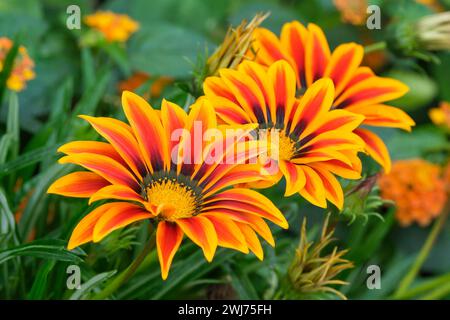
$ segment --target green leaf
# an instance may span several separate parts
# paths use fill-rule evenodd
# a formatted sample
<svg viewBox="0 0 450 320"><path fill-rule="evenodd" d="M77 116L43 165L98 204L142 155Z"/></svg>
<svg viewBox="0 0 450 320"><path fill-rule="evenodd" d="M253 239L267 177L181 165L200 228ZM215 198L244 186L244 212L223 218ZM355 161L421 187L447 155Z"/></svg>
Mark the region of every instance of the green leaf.
<svg viewBox="0 0 450 320"><path fill-rule="evenodd" d="M39 269L36 275L31 289L29 293L28 294L28 299L33 300L39 300L44 298L44 296L48 283L48 276L54 267L57 261L53 260L49 260L44 263Z"/></svg>
<svg viewBox="0 0 450 320"><path fill-rule="evenodd" d="M43 172L42 172L37 180L38 181L23 213L19 223L19 233L23 239L26 239L29 234L35 225L35 224L39 217L43 213L47 214L47 210L45 210L45 202L48 197L47 193L46 193L49 186L59 175L69 171L71 167L64 167L59 164L55 164Z"/></svg>
<svg viewBox="0 0 450 320"><path fill-rule="evenodd" d="M1 264L15 257L22 256L26 256L39 258L46 259L51 259L59 261L63 261L75 263L79 263L83 261L78 255L73 252L69 251L65 248L66 242L62 240L37 240L32 242L7 249L0 252L0 264Z"/></svg>
<svg viewBox="0 0 450 320"><path fill-rule="evenodd" d="M255 288L250 280L247 275L243 273L241 268L236 268L236 270L229 265L230 264L225 264L224 267L225 271L231 276L231 283L233 287L236 291L240 299L249 300L255 300L260 299Z"/></svg>
<svg viewBox="0 0 450 320"><path fill-rule="evenodd" d="M118 271L114 270L113 271L105 272L96 275L83 284L82 284L80 289L75 291L69 299L72 300L78 300L81 298L91 290L95 289L96 287L106 280L112 277Z"/></svg>
<svg viewBox="0 0 450 320"><path fill-rule="evenodd" d="M0 178L13 172L33 164L40 161L46 157L50 153L54 153L57 148L60 144L56 144L49 147L45 147L39 148L21 155L14 160L5 163L0 166Z"/></svg>
<svg viewBox="0 0 450 320"><path fill-rule="evenodd" d="M192 65L196 60L197 52L203 52L207 42L205 38L195 32L172 25L164 23L159 23L154 25L144 25L138 33L130 39L129 56L130 62L133 69L143 71L153 75L166 75L174 77L184 77L188 76L192 69Z"/></svg>

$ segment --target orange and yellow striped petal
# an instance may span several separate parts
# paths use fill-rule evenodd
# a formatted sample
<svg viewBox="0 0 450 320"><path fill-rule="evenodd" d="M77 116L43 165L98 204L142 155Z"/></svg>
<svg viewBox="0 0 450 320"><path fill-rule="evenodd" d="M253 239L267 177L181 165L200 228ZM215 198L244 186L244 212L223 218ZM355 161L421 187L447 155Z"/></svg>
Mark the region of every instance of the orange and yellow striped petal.
<svg viewBox="0 0 450 320"><path fill-rule="evenodd" d="M274 89L275 103L275 114L272 115L273 122L286 125L289 119L295 98L296 86L296 76L291 66L285 60L280 60L270 66L267 73L269 79Z"/></svg>
<svg viewBox="0 0 450 320"><path fill-rule="evenodd" d="M139 185L133 174L118 162L108 157L95 154L83 153L66 156L58 160L61 163L72 163L77 164L97 174L113 184L122 184L130 187L134 190L139 190Z"/></svg>
<svg viewBox="0 0 450 320"><path fill-rule="evenodd" d="M392 106L383 105L375 104L377 105L365 106L355 106L344 109L357 114L360 114L364 116L364 124L372 126L387 127L399 128L403 129L407 131L411 131L411 127L415 125L414 121L407 113L400 109Z"/></svg>
<svg viewBox="0 0 450 320"><path fill-rule="evenodd" d="M111 184L106 180L97 174L90 172L79 171L81 172L74 172L64 176L53 182L51 186L48 188L47 193L56 194L64 196L71 197L87 198L89 197L100 189Z"/></svg>
<svg viewBox="0 0 450 320"><path fill-rule="evenodd" d="M264 254L261 244L255 232L251 227L250 225L241 222L235 221L235 223L239 228L245 239L248 249L253 252L258 259L263 260Z"/></svg>
<svg viewBox="0 0 450 320"><path fill-rule="evenodd" d="M83 218L77 225L72 232L71 236L68 243L68 250L71 250L85 243L89 242L93 240L93 232L95 225L101 216L107 211L117 205L119 203L108 203L100 206L96 208Z"/></svg>
<svg viewBox="0 0 450 320"><path fill-rule="evenodd" d="M74 154L85 153L96 154L106 156L116 161L125 166L127 165L124 160L110 144L105 142L93 141L74 141L65 144L58 148L58 152L65 153L63 154L70 155Z"/></svg>
<svg viewBox="0 0 450 320"><path fill-rule="evenodd" d="M144 204L147 202L139 194L129 187L124 185L109 185L99 190L91 196L89 200L89 204L90 204L96 201L108 199L120 200L133 201L139 202Z"/></svg>
<svg viewBox="0 0 450 320"><path fill-rule="evenodd" d="M364 105L368 106L378 104L401 97L410 89L407 86L401 82L395 79L372 76L357 83L343 92L336 100L335 103L336 108L342 108L357 107Z"/></svg>
<svg viewBox="0 0 450 320"><path fill-rule="evenodd" d="M383 167L386 173L389 173L391 166L391 161L388 150L386 146L382 140L375 134L368 130L364 129L357 129L354 131L365 143L365 148L371 157Z"/></svg>
<svg viewBox="0 0 450 320"><path fill-rule="evenodd" d="M283 25L280 37L281 44L286 50L289 55L292 59L295 64L294 69L296 72L297 82L297 86L300 88L306 86L305 69L305 65L306 43L308 35L308 30L301 24L297 21L293 21Z"/></svg>
<svg viewBox="0 0 450 320"><path fill-rule="evenodd" d="M322 208L327 208L326 197L324 187L322 180L318 173L315 170L308 166L301 166L301 168L304 172L306 179L306 183L303 189L299 191L300 195L313 204Z"/></svg>
<svg viewBox="0 0 450 320"><path fill-rule="evenodd" d="M308 31L308 35L306 43L305 57L305 74L307 85L309 86L318 79L323 77L325 70L330 58L330 51L328 43L326 38L321 28L311 22L307 27Z"/></svg>
<svg viewBox="0 0 450 320"><path fill-rule="evenodd" d="M162 221L158 224L156 236L157 251L161 269L162 279L165 280L167 279L170 267L172 263L174 256L180 245L182 241L183 237L183 232L180 227L176 224L171 222Z"/></svg>
<svg viewBox="0 0 450 320"><path fill-rule="evenodd" d="M140 150L147 166L151 173L160 170L167 169L170 163L169 152L167 144L168 139L161 123L160 117L158 114L144 99L133 93L125 90L122 95L122 103L125 114L130 124L136 138L139 144Z"/></svg>
<svg viewBox="0 0 450 320"><path fill-rule="evenodd" d="M336 90L335 95L338 96L345 88L351 79L362 60L364 54L364 50L362 46L354 43L347 43L338 46L333 52L331 56L328 64L325 71L324 76L331 78L335 86Z"/></svg>
<svg viewBox="0 0 450 320"><path fill-rule="evenodd" d="M154 216L148 212L140 206L134 204L123 202L119 202L109 209L102 215L100 216L98 220L95 224L92 235L92 240L95 242L99 242L105 237L113 231L126 226L134 222L146 219L152 218Z"/></svg>
<svg viewBox="0 0 450 320"><path fill-rule="evenodd" d="M189 238L196 244L202 248L205 257L208 262L212 261L214 255L218 244L217 234L214 228L214 226L209 220L209 219L200 215L199 215L188 218L178 219L174 222L181 228L184 233Z"/></svg>
<svg viewBox="0 0 450 320"><path fill-rule="evenodd" d="M254 190L242 188L232 188L234 189L229 189L215 195L204 201L204 210L216 210L222 208L233 210L237 212L245 212L259 216L269 220L285 229L288 228L288 224L284 216L274 204L267 198Z"/></svg>
<svg viewBox="0 0 450 320"><path fill-rule="evenodd" d="M120 155L140 180L147 173L146 169L139 150L139 146L129 126L121 121L111 118L99 117L81 116L79 117L90 123L93 128L109 142Z"/></svg>
<svg viewBox="0 0 450 320"><path fill-rule="evenodd" d="M216 232L217 233L218 245L222 247L234 249L243 253L249 253L249 251L245 238L240 229L236 224L236 223L229 219L225 219L219 218L215 216L207 216L208 220L213 224Z"/></svg>
<svg viewBox="0 0 450 320"><path fill-rule="evenodd" d="M279 160L279 167L282 173L286 180L286 185L285 196L289 196L299 192L299 190L305 186L306 182L306 178L304 173L302 169L297 165L289 161Z"/></svg>
<svg viewBox="0 0 450 320"><path fill-rule="evenodd" d="M318 166L312 165L315 171L320 177L322 181L324 188L326 198L332 203L340 210L342 210L344 202L344 196L342 188L339 182L334 175L327 170L322 169Z"/></svg>

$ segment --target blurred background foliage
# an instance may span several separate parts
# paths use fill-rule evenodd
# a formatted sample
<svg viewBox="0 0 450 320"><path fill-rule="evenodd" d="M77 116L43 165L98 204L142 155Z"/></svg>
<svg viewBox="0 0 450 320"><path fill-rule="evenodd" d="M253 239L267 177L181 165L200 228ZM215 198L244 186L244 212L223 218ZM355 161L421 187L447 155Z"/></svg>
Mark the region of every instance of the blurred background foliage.
<svg viewBox="0 0 450 320"><path fill-rule="evenodd" d="M148 236L148 223L143 223L115 232L100 244L89 244L69 253L64 248L71 231L80 218L91 210L84 199L72 199L46 195L50 183L73 168L57 164L56 148L67 141L97 139L95 133L76 116L82 114L123 117L120 105L121 82L137 72L146 74L135 90L146 97L155 108L163 97L184 106L194 98L183 89L194 76L193 72L222 40L230 24L235 26L259 12L271 12L270 17L263 22L264 26L278 33L283 23L293 20L316 23L324 29L332 48L340 43L352 41L368 45L392 36L385 26L399 20L414 21L433 12L433 8L412 0L389 1L375 0L369 2L381 6L382 30L373 30L343 22L332 0L214 0L135 0L131 1L51 0L0 0L0 36L6 36L26 47L35 64L36 78L28 83L26 89L18 94L6 91L0 106L0 298L39 299L81 299L93 297L114 274L124 269L141 250ZM205 261L200 250L187 242L177 254L168 281L162 281L155 251L149 255L133 277L110 298L118 299L225 298L259 299L273 298L285 280L300 238L301 221L306 216L308 223L307 238L320 243L320 231L327 212L310 205L297 196L283 198L284 186L264 191L287 216L291 228L285 232L274 228L277 247L264 246L265 258L262 263L252 255L244 255L221 249L211 264ZM380 202L376 190L371 190L372 204L356 202L349 197L346 202L363 217L340 216L335 212L331 215L336 247L349 250L345 257L355 265L338 276L349 285L336 287L350 299L390 299L404 275L411 267L429 232L429 228L415 226L400 228L392 217L395 210L392 205ZM375 129L387 144L394 160L421 157L443 165L448 159L449 142L447 133L429 122L428 109L450 99L450 53L432 53L436 59L429 61L401 54L393 49L370 54L366 61L379 74L403 80L412 90L394 103L412 115L418 124L411 134L389 129ZM88 26L82 25L81 31L66 28L67 6L78 4L83 16L101 9L127 14L140 23L140 28L124 46L105 43L93 45ZM446 223L413 285L416 290L403 297L424 297L437 288L441 290L436 298L449 298L450 262L450 224ZM369 290L366 285L367 265L378 264L383 272L381 290ZM68 290L66 267L72 264L80 266L82 273L82 290ZM366 177L380 170L374 162L364 158ZM339 298L334 293L318 291L312 298ZM450 0L438 1L442 8L450 9ZM333 249L331 245L323 249L329 252Z"/></svg>

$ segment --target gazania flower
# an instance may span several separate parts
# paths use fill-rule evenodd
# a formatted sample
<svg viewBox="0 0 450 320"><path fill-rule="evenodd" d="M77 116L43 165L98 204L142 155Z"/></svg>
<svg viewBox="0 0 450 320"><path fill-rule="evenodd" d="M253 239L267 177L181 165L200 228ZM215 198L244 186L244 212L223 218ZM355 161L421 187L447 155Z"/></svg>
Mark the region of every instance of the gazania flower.
<svg viewBox="0 0 450 320"><path fill-rule="evenodd" d="M72 197L89 198L89 203L101 200L112 200L99 206L81 220L74 230L68 244L69 250L90 241L98 242L114 230L144 219L151 219L157 223L156 243L163 279L167 278L171 263L184 235L201 247L207 260L211 261L218 246L232 248L245 253L251 251L262 260L263 252L256 233L274 246L274 241L269 228L263 218L287 229L287 221L270 200L255 191L241 188L227 188L236 184L254 181L260 174L261 166L257 164L241 164L258 155L259 145L253 141L231 142L241 137L230 137L208 141L204 134L217 128L215 113L208 101L201 99L192 106L189 114L175 104L163 100L161 112L152 109L145 100L130 92L124 92L122 98L123 109L130 125L112 118L82 116L108 142L86 141L75 141L64 145L58 150L66 154L59 162L77 164L88 170L69 174L53 183L47 192ZM235 156L235 163L224 161L236 147L239 151ZM214 153L215 161L205 161ZM182 129L182 135L176 135ZM227 147L221 150L225 142Z"/></svg>
<svg viewBox="0 0 450 320"><path fill-rule="evenodd" d="M139 29L139 24L127 15L123 14L117 14L110 11L99 11L95 13L87 16L84 19L85 24L97 30L104 35L105 39L109 42L126 42L131 35Z"/></svg>
<svg viewBox="0 0 450 320"><path fill-rule="evenodd" d="M298 97L319 78L328 77L333 81L335 88L332 109L345 109L353 113L363 115L365 119L363 124L370 126L376 126L401 128L409 131L415 123L407 114L400 109L385 105L384 102L401 97L408 91L407 87L399 81L389 78L382 78L377 76L367 67L360 66L364 52L363 47L354 43L347 43L339 45L332 53L322 30L316 24L310 24L306 27L297 21L293 21L283 26L280 38L270 31L259 27L254 34L255 39L253 49L257 57L249 50L248 57L265 66L269 66L277 60L285 60L292 66L296 73ZM388 172L391 164L387 148L383 142L377 135L366 129L358 128L355 132L364 140L366 151Z"/></svg>
<svg viewBox="0 0 450 320"><path fill-rule="evenodd" d="M379 182L382 198L389 200L393 200L396 204L397 209L396 213L396 217L401 225L407 226L414 222L422 226L428 225L432 219L441 214L447 198L444 182L440 175L440 167L421 159L413 159L411 160L404 160L395 162L390 173L380 177Z"/></svg>
<svg viewBox="0 0 450 320"><path fill-rule="evenodd" d="M429 114L429 116L432 121L435 125L444 127L448 130L450 130L450 103L444 101L442 102L441 102L438 108L434 108L430 109Z"/></svg>
<svg viewBox="0 0 450 320"><path fill-rule="evenodd" d="M25 88L26 82L35 78L35 74L33 70L34 66L34 62L29 56L25 47L19 46L19 51L14 61L13 68L9 77L6 84L9 89L17 92L21 91ZM13 42L9 38L1 37L0 40L0 72L3 70L6 57L13 46Z"/></svg>
<svg viewBox="0 0 450 320"><path fill-rule="evenodd" d="M223 122L229 125L258 124L257 137L270 142L270 160L268 167L276 169L272 183L276 183L283 175L286 180L286 196L298 193L316 206L327 207L326 198L340 209L343 205L343 196L342 189L334 174L351 179L360 178L361 164L356 154L363 146L361 139L352 132L363 120L362 116L343 110L330 110L333 101L334 87L331 79L322 79L311 85L300 99L295 99L295 73L287 62L279 61L274 63L267 69L254 62L246 61L236 70L224 69L220 71L220 77L208 77L204 84L204 91L207 98L211 100L218 116ZM262 186L268 186L265 182Z"/></svg>

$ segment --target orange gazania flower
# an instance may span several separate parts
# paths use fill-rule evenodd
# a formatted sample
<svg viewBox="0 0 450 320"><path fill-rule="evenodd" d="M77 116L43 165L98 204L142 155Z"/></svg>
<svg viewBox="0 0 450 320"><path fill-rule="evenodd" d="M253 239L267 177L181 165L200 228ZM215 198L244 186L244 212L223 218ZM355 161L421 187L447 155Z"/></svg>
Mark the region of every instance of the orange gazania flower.
<svg viewBox="0 0 450 320"><path fill-rule="evenodd" d="M107 41L112 42L126 42L131 35L139 29L139 23L132 19L128 15L122 14L117 14L110 11L99 11L95 13L87 16L84 19L85 24L97 30L102 33Z"/></svg>
<svg viewBox="0 0 450 320"><path fill-rule="evenodd" d="M376 126L400 128L410 131L415 122L404 112L400 109L385 105L382 103L402 96L409 90L404 84L391 78L382 78L375 75L370 68L360 66L364 53L363 47L354 43L347 43L339 45L332 53L322 30L316 25L311 23L306 27L297 21L293 21L283 26L280 38L267 29L259 28L254 33L255 40L253 49L247 53L250 58L265 66L269 66L274 62L281 59L286 60L294 69L296 73L297 88L300 95L318 79L328 77L333 81L335 88L332 109L345 109L353 113L363 115L365 119L363 124L370 126ZM391 163L388 151L384 143L377 135L366 129L358 128L355 132L364 140L366 150L388 173Z"/></svg>
<svg viewBox="0 0 450 320"><path fill-rule="evenodd" d="M259 259L264 257L257 233L273 246L275 241L263 217L286 229L287 221L270 200L255 191L241 188L227 188L236 184L254 181L260 174L260 164L240 164L249 159L257 145L254 141L242 141L248 152L241 152L236 164L220 161L227 158L237 144L230 144L228 140L219 139L209 142L202 139L202 132L217 128L216 117L213 108L206 99L201 99L192 106L189 115L177 105L164 100L160 111L155 110L142 98L130 92L124 92L122 96L123 109L130 125L113 118L81 116L108 142L86 141L75 141L64 145L58 150L66 154L59 162L77 164L89 170L72 173L61 178L51 185L47 192L72 197L89 198L89 203L107 199L113 201L99 206L81 220L74 230L68 244L69 250L90 241L98 242L111 232L128 224L145 219L151 219L157 223L156 243L163 279L167 278L171 263L184 235L201 247L207 260L211 261L218 245L247 253L251 250ZM212 162L200 161L190 164L189 158L204 155L205 159L214 152L217 161ZM180 137L173 140L173 134L181 129L186 129ZM228 147L220 154L216 146L223 146L225 141ZM173 154L178 155L178 161L172 161ZM195 137L199 130L201 135L199 140ZM199 143L202 149L193 148Z"/></svg>
<svg viewBox="0 0 450 320"><path fill-rule="evenodd" d="M26 82L35 78L34 67L34 62L29 56L25 47L19 46L19 51L14 61L13 68L9 77L6 84L9 89L17 92L21 91L25 88ZM0 40L0 73L4 67L4 62L9 52L13 46L13 42L9 38L1 37Z"/></svg>
<svg viewBox="0 0 450 320"><path fill-rule="evenodd" d="M295 73L287 62L279 61L272 64L267 69L255 62L247 61L239 66L238 70L222 69L219 77L210 77L205 80L204 91L207 98L211 100L219 118L228 125L258 124L258 131L269 132L265 135L271 140L274 132L278 135L278 145L273 147L277 153L275 158L273 153L268 167L277 168L272 184L276 183L283 175L286 180L286 196L298 193L313 204L322 207L327 207L327 199L341 209L343 205L343 191L334 174L351 179L360 179L361 165L356 153L365 145L358 136L352 132L363 120L362 116L343 110L330 110L334 95L334 87L331 79L322 79L312 84L300 99L296 99ZM269 186L264 182L263 187Z"/></svg>
<svg viewBox="0 0 450 320"><path fill-rule="evenodd" d="M421 159L413 159L394 162L391 172L380 177L379 182L381 192L381 196L385 199L393 200L396 204L396 217L401 225L407 226L415 222L422 226L428 225L430 221L441 213L447 199L444 180L440 177L440 167Z"/></svg>
<svg viewBox="0 0 450 320"><path fill-rule="evenodd" d="M450 103L448 102L442 101L444 102L441 102L438 108L433 108L429 110L429 116L432 121L435 125L441 126L447 129L448 130L450 130Z"/></svg>

